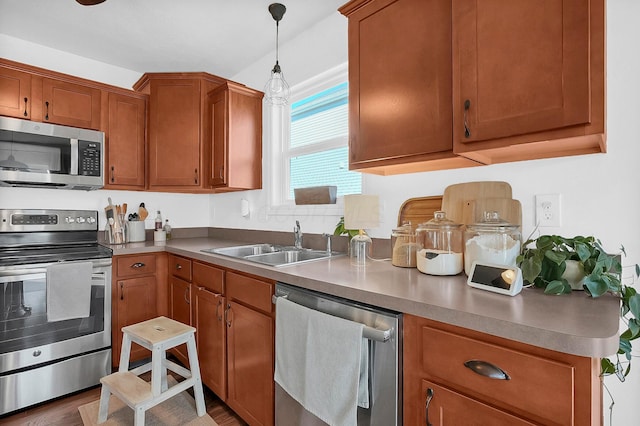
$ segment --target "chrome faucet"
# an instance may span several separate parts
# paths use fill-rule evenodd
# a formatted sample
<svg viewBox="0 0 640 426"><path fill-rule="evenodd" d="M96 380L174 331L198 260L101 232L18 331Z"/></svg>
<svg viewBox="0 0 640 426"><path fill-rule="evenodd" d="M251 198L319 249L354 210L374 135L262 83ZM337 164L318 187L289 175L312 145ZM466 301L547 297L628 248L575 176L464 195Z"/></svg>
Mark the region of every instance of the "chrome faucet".
<svg viewBox="0 0 640 426"><path fill-rule="evenodd" d="M294 228L294 245L296 249L302 249L303 234L300 229L300 224L298 220L296 220L296 225Z"/></svg>
<svg viewBox="0 0 640 426"><path fill-rule="evenodd" d="M327 243L326 250L327 254L331 255L332 253L332 239L331 241L332 234L324 233L323 232L323 237L327 238Z"/></svg>

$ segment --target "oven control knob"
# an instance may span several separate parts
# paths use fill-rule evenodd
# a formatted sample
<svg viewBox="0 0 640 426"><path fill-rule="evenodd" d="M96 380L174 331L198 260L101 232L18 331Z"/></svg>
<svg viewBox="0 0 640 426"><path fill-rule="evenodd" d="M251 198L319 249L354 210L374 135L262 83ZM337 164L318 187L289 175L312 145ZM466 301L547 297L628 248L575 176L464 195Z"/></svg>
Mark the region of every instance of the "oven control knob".
<svg viewBox="0 0 640 426"><path fill-rule="evenodd" d="M66 223L73 223L75 222L75 218L70 216L69 216L65 218Z"/></svg>
<svg viewBox="0 0 640 426"><path fill-rule="evenodd" d="M78 217L77 219L77 223L83 223L85 222L85 218L81 217Z"/></svg>
<svg viewBox="0 0 640 426"><path fill-rule="evenodd" d="M96 219L93 217L88 217L87 220L88 223L92 224L96 222Z"/></svg>
<svg viewBox="0 0 640 426"><path fill-rule="evenodd" d="M39 350L35 350L32 355L35 357L36 357L40 356L42 352Z"/></svg>

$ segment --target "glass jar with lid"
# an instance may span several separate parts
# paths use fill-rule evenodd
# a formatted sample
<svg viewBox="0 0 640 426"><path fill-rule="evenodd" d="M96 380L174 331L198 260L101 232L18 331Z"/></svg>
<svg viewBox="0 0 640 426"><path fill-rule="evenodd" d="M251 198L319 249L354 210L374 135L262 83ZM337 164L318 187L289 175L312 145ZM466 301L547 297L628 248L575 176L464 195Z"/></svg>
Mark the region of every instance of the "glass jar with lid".
<svg viewBox="0 0 640 426"><path fill-rule="evenodd" d="M416 243L416 235L412 228L410 223L406 223L401 226L392 230L391 241L392 253L392 257L391 259L392 265L400 267L416 267L416 253L418 247Z"/></svg>
<svg viewBox="0 0 640 426"><path fill-rule="evenodd" d="M517 257L519 255L521 246L521 237L520 226L512 224L502 219L496 211L484 211L482 221L467 226L464 234L465 248L465 273L469 275L474 261L488 264L504 266L515 266Z"/></svg>
<svg viewBox="0 0 640 426"><path fill-rule="evenodd" d="M416 237L419 248L417 255L417 267L421 272L432 275L455 275L463 271L463 225L454 222L446 217L446 213L442 211L435 211L433 219L418 226L416 233Z"/></svg>

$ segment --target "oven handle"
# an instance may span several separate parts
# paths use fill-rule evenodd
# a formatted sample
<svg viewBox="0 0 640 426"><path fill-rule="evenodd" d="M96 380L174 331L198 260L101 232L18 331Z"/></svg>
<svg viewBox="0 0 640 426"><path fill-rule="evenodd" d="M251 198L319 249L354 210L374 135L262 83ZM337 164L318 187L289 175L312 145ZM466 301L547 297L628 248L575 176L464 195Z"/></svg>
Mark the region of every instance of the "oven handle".
<svg viewBox="0 0 640 426"><path fill-rule="evenodd" d="M22 281L26 280L44 278L46 275L46 269L42 268L36 268L32 269L23 269L7 271L0 271L0 283L15 281Z"/></svg>

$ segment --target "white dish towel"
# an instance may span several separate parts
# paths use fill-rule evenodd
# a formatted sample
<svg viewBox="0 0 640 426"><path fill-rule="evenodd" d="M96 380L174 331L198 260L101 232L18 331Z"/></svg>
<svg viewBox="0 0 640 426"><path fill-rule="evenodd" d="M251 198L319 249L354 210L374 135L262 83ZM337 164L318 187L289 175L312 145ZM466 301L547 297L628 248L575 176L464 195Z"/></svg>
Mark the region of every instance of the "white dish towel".
<svg viewBox="0 0 640 426"><path fill-rule="evenodd" d="M61 262L47 266L46 276L47 320L49 322L88 317L90 313L91 289L92 272L93 266L91 262Z"/></svg>
<svg viewBox="0 0 640 426"><path fill-rule="evenodd" d="M357 422L357 407L360 387L364 387L363 391L368 391L368 344L363 344L363 324L328 315L305 307L292 302L283 297L278 297L276 308L276 354L275 381L293 398L310 412L331 426L355 426ZM368 396L364 402L368 404Z"/></svg>

